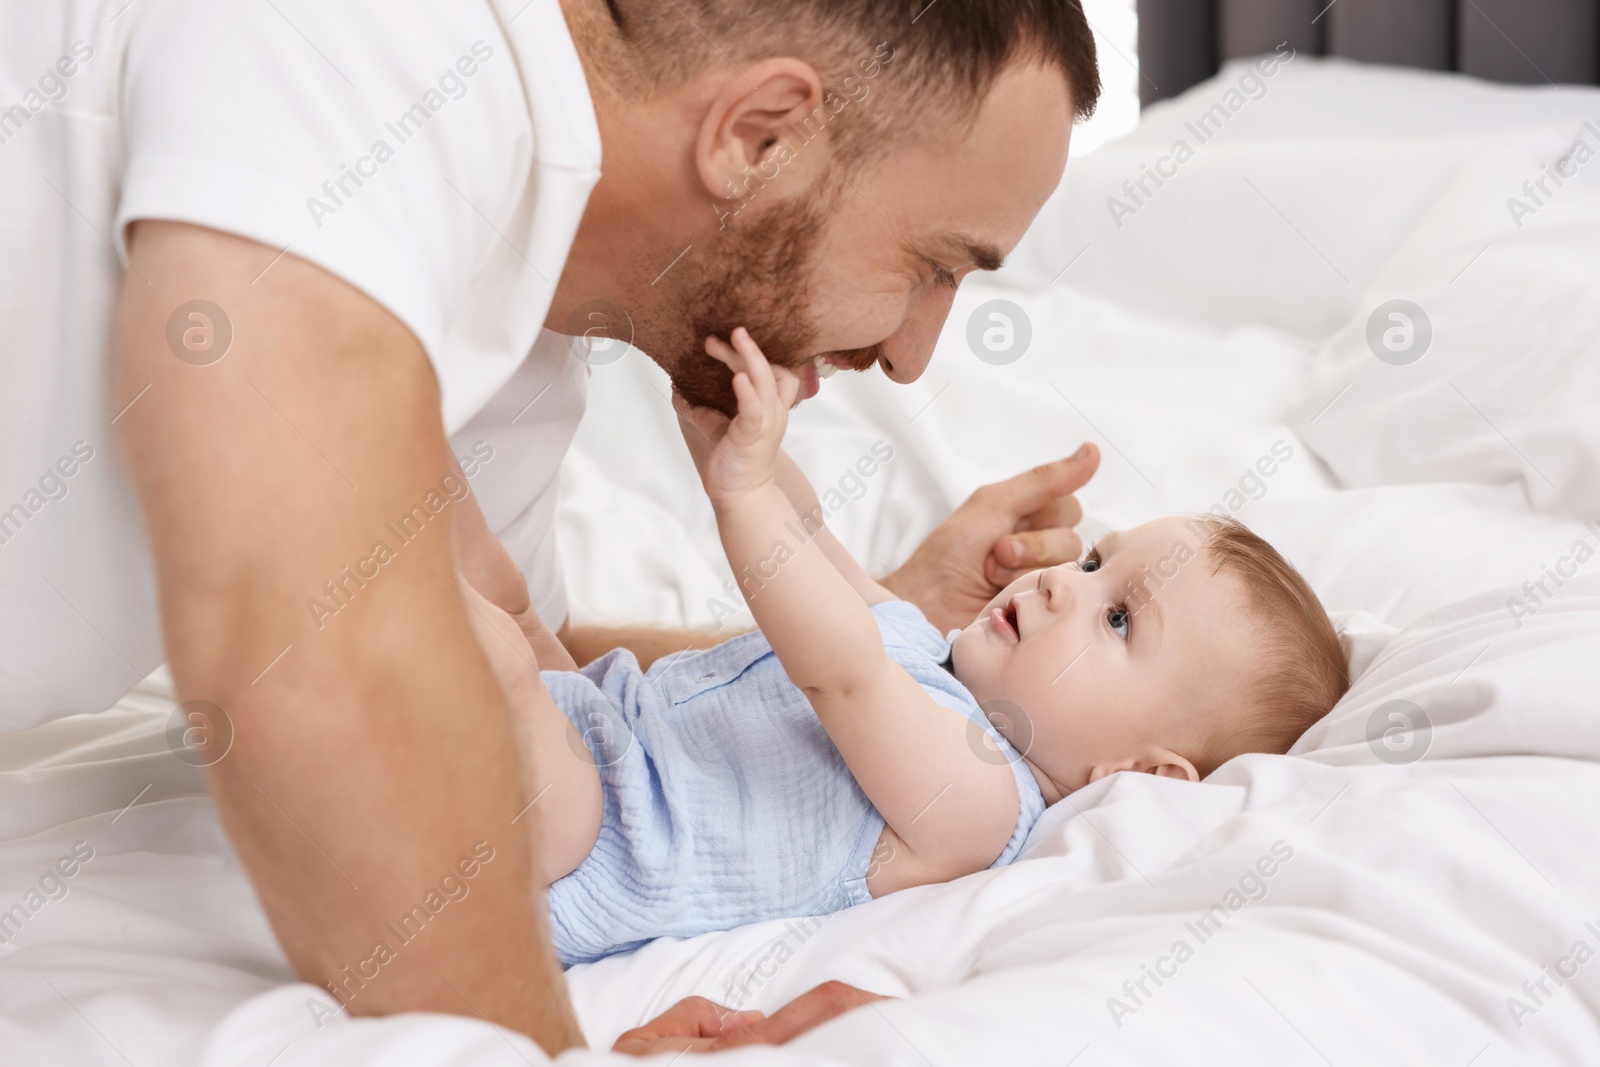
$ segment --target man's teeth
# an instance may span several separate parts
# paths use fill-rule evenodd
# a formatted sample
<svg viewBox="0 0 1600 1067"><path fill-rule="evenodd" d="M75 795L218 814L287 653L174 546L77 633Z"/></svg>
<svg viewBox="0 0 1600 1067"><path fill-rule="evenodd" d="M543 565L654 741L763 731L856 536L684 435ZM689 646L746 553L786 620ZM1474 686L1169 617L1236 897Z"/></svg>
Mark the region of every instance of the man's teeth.
<svg viewBox="0 0 1600 1067"><path fill-rule="evenodd" d="M814 357L813 361L818 377L824 379L830 377L836 372L838 368L827 360L826 356L819 356Z"/></svg>

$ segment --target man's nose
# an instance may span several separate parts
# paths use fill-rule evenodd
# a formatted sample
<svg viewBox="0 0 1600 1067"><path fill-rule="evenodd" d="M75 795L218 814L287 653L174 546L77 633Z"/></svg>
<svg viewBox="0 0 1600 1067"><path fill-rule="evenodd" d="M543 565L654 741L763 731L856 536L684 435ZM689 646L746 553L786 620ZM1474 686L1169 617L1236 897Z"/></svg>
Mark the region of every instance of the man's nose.
<svg viewBox="0 0 1600 1067"><path fill-rule="evenodd" d="M898 328L881 343L880 365L887 377L898 384L908 384L919 379L928 366L941 330L953 303L954 291L942 286L935 290L919 290L912 298L905 317Z"/></svg>

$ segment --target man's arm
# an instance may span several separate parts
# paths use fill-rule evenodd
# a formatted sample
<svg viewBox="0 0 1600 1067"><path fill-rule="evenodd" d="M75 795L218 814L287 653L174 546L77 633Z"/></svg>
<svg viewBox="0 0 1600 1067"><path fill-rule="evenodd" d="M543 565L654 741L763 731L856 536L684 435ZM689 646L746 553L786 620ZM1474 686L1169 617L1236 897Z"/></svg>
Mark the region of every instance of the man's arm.
<svg viewBox="0 0 1600 1067"><path fill-rule="evenodd" d="M557 632L557 636L578 666L584 666L618 647L631 650L644 670L656 661L685 651L710 648L744 631L715 631L649 626L614 626L574 625L567 623Z"/></svg>
<svg viewBox="0 0 1600 1067"><path fill-rule="evenodd" d="M155 557L165 642L180 697L220 704L235 730L231 750L207 771L221 817L295 972L307 981L334 985L338 999L359 1015L425 1009L479 1017L527 1033L551 1053L583 1044L549 940L535 885L528 820L512 823L525 803L508 711L454 587L448 522L429 517L428 496L452 467L432 371L416 338L371 299L309 263L243 239L177 223L141 222L133 232L114 345L113 411L147 389L118 419L127 468L142 503ZM220 361L197 367L169 350L168 321L181 304L201 297L219 306L231 322L232 346ZM470 891L433 914L418 904L447 878ZM403 942L393 930L420 914L427 927Z"/></svg>

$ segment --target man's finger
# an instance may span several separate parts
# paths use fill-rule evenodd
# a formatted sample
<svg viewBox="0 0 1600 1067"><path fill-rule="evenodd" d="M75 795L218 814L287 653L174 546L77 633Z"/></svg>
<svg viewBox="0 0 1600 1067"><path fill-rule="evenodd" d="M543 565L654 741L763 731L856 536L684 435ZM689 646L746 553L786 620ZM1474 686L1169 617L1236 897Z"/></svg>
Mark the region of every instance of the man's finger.
<svg viewBox="0 0 1600 1067"><path fill-rule="evenodd" d="M1088 482L1098 468L1100 453L1092 442L1086 442L1078 451L1068 458L1039 466L1004 481L985 487L994 503L1019 517L1038 511L1056 499L1071 494Z"/></svg>
<svg viewBox="0 0 1600 1067"><path fill-rule="evenodd" d="M682 999L648 1022L619 1036L613 1047L614 1051L626 1052L636 1048L647 1047L664 1038L713 1038L745 1025L747 1020L740 1017L745 1013L736 1013L704 997L693 996Z"/></svg>
<svg viewBox="0 0 1600 1067"><path fill-rule="evenodd" d="M1025 571L1076 561L1082 553L1082 543L1077 533L1070 528L1059 527L1007 535L998 541L985 565L985 575L995 586L1004 586Z"/></svg>
<svg viewBox="0 0 1600 1067"><path fill-rule="evenodd" d="M714 1044L714 1048L721 1049L750 1044L782 1044L840 1015L875 1001L887 999L881 995L868 992L838 981L831 981L815 987L764 1019L726 1034Z"/></svg>
<svg viewBox="0 0 1600 1067"><path fill-rule="evenodd" d="M1081 553L1082 543L1076 531L1069 527L1051 527L1011 534L999 539L993 550L994 557L1001 565L1013 570L1031 569L1051 566L1076 560Z"/></svg>
<svg viewBox="0 0 1600 1067"><path fill-rule="evenodd" d="M1038 510L1023 517L1018 526L1019 530L1039 530L1055 527L1074 527L1080 522L1083 516L1082 506L1076 495L1068 495L1055 498Z"/></svg>

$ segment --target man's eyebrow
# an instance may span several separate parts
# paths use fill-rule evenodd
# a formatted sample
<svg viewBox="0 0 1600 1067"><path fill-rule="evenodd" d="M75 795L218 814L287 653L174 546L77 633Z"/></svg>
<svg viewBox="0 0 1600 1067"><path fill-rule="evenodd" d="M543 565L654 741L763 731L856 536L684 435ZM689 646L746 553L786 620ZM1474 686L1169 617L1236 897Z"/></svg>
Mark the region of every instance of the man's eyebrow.
<svg viewBox="0 0 1600 1067"><path fill-rule="evenodd" d="M1003 266L1004 256L990 244L962 235L950 235L940 239L939 245L963 260L952 269L958 269L969 264L982 271L997 271Z"/></svg>

